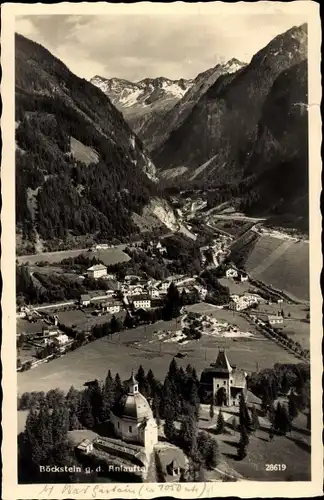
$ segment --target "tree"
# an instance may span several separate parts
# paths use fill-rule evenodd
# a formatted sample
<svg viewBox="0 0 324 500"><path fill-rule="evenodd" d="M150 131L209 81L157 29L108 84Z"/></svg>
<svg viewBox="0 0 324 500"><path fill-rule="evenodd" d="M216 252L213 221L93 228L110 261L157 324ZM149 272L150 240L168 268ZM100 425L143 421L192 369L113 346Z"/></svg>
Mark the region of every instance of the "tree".
<svg viewBox="0 0 324 500"><path fill-rule="evenodd" d="M287 373L285 372L282 378L281 385L281 390L283 394L287 394L290 388L290 385L288 380Z"/></svg>
<svg viewBox="0 0 324 500"><path fill-rule="evenodd" d="M187 414L183 415L181 423L180 432L179 436L182 442L183 447L186 452L190 454L196 449L197 431L198 428L197 421L193 407Z"/></svg>
<svg viewBox="0 0 324 500"><path fill-rule="evenodd" d="M178 289L172 281L167 292L165 304L163 310L163 316L165 320L170 320L179 316L181 307L181 298Z"/></svg>
<svg viewBox="0 0 324 500"><path fill-rule="evenodd" d="M240 427L245 427L245 428L249 433L251 430L251 420L245 399L244 394L242 393L240 398L239 407L239 417Z"/></svg>
<svg viewBox="0 0 324 500"><path fill-rule="evenodd" d="M121 380L118 372L116 374L114 382L114 388L115 398L115 402L119 401L123 391L122 386Z"/></svg>
<svg viewBox="0 0 324 500"><path fill-rule="evenodd" d="M247 454L247 449L249 442L249 437L246 429L244 425L242 425L240 431L240 439L238 447L238 459L240 460L244 459Z"/></svg>
<svg viewBox="0 0 324 500"><path fill-rule="evenodd" d="M251 409L251 425L253 430L255 431L260 428L260 424L256 409L257 408L253 405Z"/></svg>
<svg viewBox="0 0 324 500"><path fill-rule="evenodd" d="M290 420L293 421L298 415L298 410L295 398L293 394L290 394L288 400L288 411Z"/></svg>
<svg viewBox="0 0 324 500"><path fill-rule="evenodd" d="M110 415L110 411L115 401L115 386L111 373L111 371L109 370L106 378L104 384L102 392L102 407L101 420L104 421L108 419Z"/></svg>
<svg viewBox="0 0 324 500"><path fill-rule="evenodd" d="M164 426L164 434L167 440L168 441L172 443L175 439L177 435L177 432L175 427L173 418L169 415L167 415L165 419Z"/></svg>
<svg viewBox="0 0 324 500"><path fill-rule="evenodd" d="M214 415L214 407L213 400L210 405L209 414L211 420L213 419Z"/></svg>
<svg viewBox="0 0 324 500"><path fill-rule="evenodd" d="M291 429L291 425L287 408L279 402L277 405L275 414L274 425L274 429L278 431L282 434L284 435Z"/></svg>
<svg viewBox="0 0 324 500"><path fill-rule="evenodd" d="M220 408L218 415L216 427L216 432L217 434L221 434L224 432L225 428L225 423L223 414Z"/></svg>
<svg viewBox="0 0 324 500"><path fill-rule="evenodd" d="M121 331L122 327L121 323L119 319L118 320L114 314L113 316L110 323L110 329L112 333L116 333Z"/></svg>
<svg viewBox="0 0 324 500"><path fill-rule="evenodd" d="M87 390L82 392L81 402L80 421L84 427L89 428L87 429L92 429L92 428L94 424L94 420L92 412L91 397L90 392Z"/></svg>

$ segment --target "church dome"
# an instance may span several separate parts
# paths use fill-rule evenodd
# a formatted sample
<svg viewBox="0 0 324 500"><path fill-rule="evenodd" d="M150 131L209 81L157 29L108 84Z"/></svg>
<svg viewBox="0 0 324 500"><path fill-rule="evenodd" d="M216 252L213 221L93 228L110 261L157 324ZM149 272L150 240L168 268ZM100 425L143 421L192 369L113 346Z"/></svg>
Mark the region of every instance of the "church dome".
<svg viewBox="0 0 324 500"><path fill-rule="evenodd" d="M144 419L148 419L153 418L153 414L150 406L148 402L144 396L138 391L138 383L133 375L125 382L128 386L128 390L127 394L123 394L112 410L115 415L122 419L129 420L134 420L141 423Z"/></svg>

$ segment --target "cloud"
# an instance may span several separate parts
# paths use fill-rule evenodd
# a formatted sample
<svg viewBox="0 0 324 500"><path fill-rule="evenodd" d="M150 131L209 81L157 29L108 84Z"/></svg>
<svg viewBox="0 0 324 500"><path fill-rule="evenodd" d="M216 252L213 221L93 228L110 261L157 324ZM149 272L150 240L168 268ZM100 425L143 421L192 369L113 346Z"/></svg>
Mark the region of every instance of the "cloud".
<svg viewBox="0 0 324 500"><path fill-rule="evenodd" d="M135 81L147 77L165 76L171 78L191 78L222 61L235 57L245 62L249 62L253 55L268 43L273 37L297 24L302 24L305 19L271 12L265 14L260 10L254 14L210 16L198 10L196 14L167 15L162 13L135 14L131 15L114 13L107 15L67 15L25 16L17 18L16 31L42 44L58 57L77 75L89 79L96 74L108 77L118 77Z"/></svg>

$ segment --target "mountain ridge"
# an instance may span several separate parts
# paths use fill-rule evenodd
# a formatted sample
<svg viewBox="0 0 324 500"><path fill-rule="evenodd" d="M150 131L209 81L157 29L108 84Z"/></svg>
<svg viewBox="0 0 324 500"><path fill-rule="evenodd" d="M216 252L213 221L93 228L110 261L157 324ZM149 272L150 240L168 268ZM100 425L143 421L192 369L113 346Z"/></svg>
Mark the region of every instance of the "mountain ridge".
<svg viewBox="0 0 324 500"><path fill-rule="evenodd" d="M125 121L121 112L117 110L106 95L90 83L74 75L65 64L40 45L16 33L16 193L16 205L17 227L21 247L34 246L38 240L52 248L57 247L69 238L77 239L89 234L98 240L123 240L139 232L132 218L132 213L141 213L152 197L157 195L155 168L143 144ZM85 156L91 159L85 161ZM32 253L32 247L27 252Z"/></svg>

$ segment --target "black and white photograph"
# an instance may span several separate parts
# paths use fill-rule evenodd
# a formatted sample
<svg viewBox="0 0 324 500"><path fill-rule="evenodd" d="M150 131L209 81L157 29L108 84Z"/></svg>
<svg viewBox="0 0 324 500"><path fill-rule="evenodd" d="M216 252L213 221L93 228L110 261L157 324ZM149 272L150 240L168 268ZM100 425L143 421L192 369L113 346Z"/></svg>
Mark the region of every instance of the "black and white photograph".
<svg viewBox="0 0 324 500"><path fill-rule="evenodd" d="M13 330L4 333L15 337L14 368L17 377L16 401L17 485L38 485L39 496L18 498L47 498L52 487L63 484L65 489L50 498L90 498L95 484L98 498L108 498L113 485L159 484L158 496L177 496L186 483L231 483L236 493L242 481L300 484L299 495L323 469L322 449L314 458L314 433L322 428L314 413L313 350L320 351L322 332L321 318L313 310L312 278L316 292L320 277L311 256L319 197L311 214L310 196L312 175L320 179L320 140L314 161L310 161L310 87L310 16L304 2L235 4L222 6L222 2L193 4L179 3L164 5L155 3L107 5L101 13L88 3L88 12L71 5L69 14L49 5L50 13L35 8L14 13L14 132L15 248L15 299Z"/></svg>

